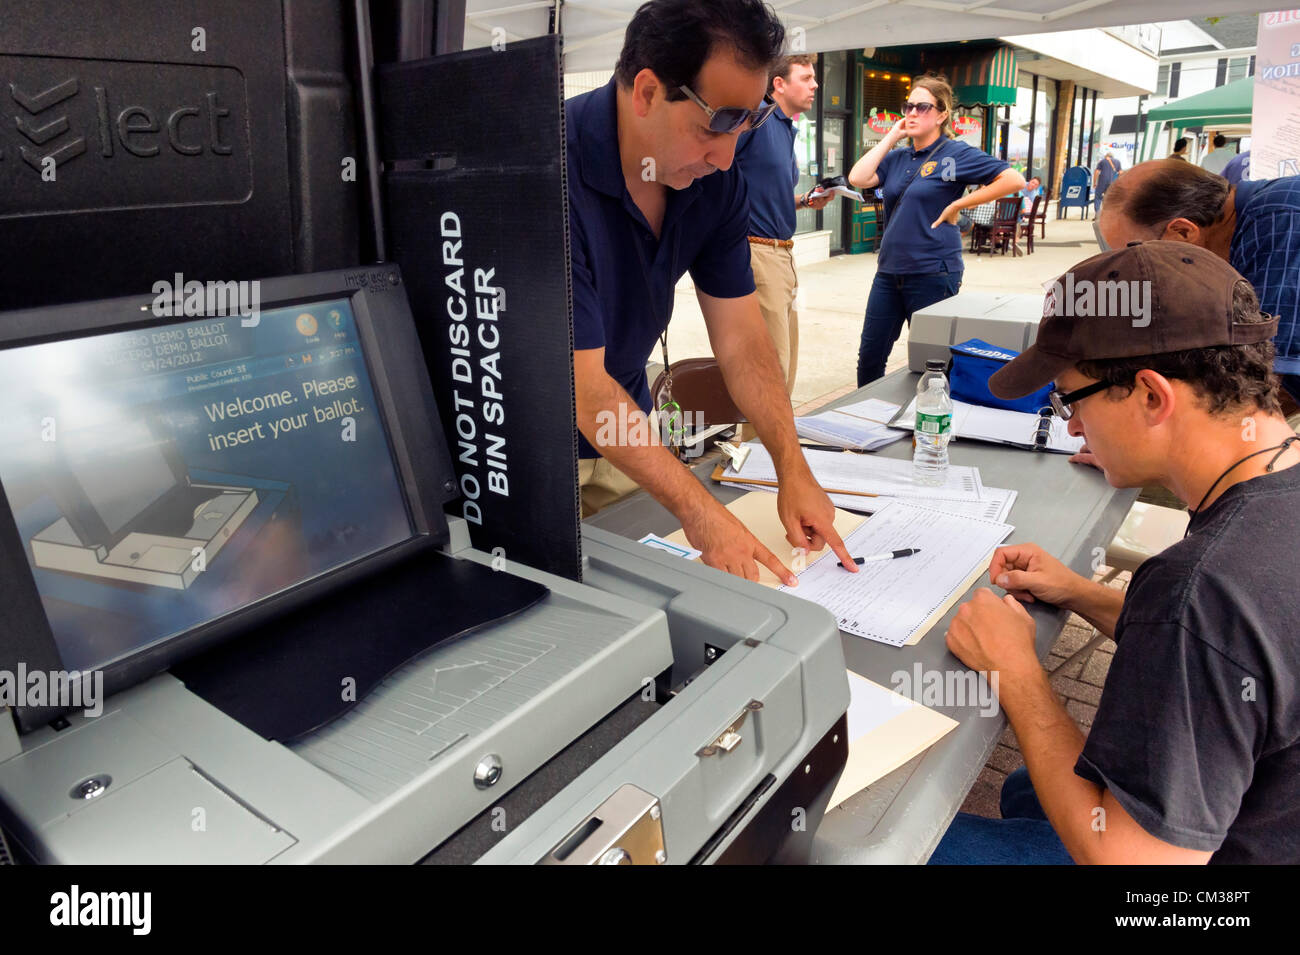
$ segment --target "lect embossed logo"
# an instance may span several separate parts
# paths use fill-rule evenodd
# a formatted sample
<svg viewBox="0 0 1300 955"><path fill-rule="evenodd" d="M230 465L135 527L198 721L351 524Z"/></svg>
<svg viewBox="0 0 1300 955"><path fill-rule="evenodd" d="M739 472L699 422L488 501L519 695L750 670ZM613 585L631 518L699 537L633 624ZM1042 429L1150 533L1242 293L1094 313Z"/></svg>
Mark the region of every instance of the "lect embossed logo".
<svg viewBox="0 0 1300 955"><path fill-rule="evenodd" d="M46 58L0 55L0 196L0 218L56 212L244 202L252 193L252 171L248 135L247 95L241 72L230 67Z"/></svg>
<svg viewBox="0 0 1300 955"><path fill-rule="evenodd" d="M14 82L9 85L10 96L27 115L17 114L15 121L18 132L35 146L44 147L54 138L68 132L71 126L67 114L51 115L50 110L77 94L79 87L78 79L73 77L37 93L25 91ZM55 167L86 151L85 136L79 136L61 144L55 144L46 151L30 148L25 144L19 146L19 153L23 160L38 173L49 166L48 160L53 160Z"/></svg>

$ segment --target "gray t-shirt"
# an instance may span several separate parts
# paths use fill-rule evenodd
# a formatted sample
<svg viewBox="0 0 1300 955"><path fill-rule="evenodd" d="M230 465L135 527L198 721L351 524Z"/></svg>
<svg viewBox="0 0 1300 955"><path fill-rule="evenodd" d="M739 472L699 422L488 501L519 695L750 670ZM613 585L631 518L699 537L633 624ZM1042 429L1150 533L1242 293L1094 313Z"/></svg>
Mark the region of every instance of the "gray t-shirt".
<svg viewBox="0 0 1300 955"><path fill-rule="evenodd" d="M1188 537L1143 564L1133 576L1117 626L1116 648L1093 727L1074 771L1104 786L1147 832L1175 846L1213 852L1212 863L1300 863L1300 465L1236 484L1191 520Z"/></svg>

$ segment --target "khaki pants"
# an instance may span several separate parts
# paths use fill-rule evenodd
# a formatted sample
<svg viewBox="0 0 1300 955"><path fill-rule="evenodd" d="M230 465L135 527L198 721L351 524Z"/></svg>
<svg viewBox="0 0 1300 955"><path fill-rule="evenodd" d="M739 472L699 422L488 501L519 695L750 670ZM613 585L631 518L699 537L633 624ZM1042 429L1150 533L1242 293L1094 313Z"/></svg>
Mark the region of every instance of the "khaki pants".
<svg viewBox="0 0 1300 955"><path fill-rule="evenodd" d="M603 458L593 458L579 460L579 477L582 517L587 518L623 497L639 489L638 484Z"/></svg>
<svg viewBox="0 0 1300 955"><path fill-rule="evenodd" d="M761 312L776 349L787 384L787 393L792 394L797 370L798 348L798 318L795 302L797 279L792 249L750 242L751 261Z"/></svg>

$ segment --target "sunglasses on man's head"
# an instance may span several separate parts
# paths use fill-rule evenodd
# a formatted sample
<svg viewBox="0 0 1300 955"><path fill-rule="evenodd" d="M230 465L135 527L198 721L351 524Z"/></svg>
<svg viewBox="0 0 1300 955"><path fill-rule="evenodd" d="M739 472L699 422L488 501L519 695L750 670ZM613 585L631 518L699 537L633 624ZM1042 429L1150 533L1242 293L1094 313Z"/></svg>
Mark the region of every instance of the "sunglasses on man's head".
<svg viewBox="0 0 1300 955"><path fill-rule="evenodd" d="M923 102L912 102L910 101L903 104L902 111L904 115L914 110L918 115L923 116L931 110L936 108L935 104Z"/></svg>
<svg viewBox="0 0 1300 955"><path fill-rule="evenodd" d="M763 105L757 110L740 107L725 107L714 110L688 87L682 84L678 89L706 112L709 118L709 129L716 133L727 134L742 129L748 120L748 130L758 129L772 114L778 105L766 97Z"/></svg>

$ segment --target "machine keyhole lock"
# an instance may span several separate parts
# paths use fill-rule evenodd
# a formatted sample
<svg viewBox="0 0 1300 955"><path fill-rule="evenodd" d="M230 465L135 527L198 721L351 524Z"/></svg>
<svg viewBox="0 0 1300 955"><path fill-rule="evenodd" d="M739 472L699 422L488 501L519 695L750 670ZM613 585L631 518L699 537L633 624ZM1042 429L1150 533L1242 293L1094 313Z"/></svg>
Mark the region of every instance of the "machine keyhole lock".
<svg viewBox="0 0 1300 955"><path fill-rule="evenodd" d="M107 774L101 774L87 778L80 782L69 791L69 798L81 801L90 800L101 796L111 784L112 778Z"/></svg>

